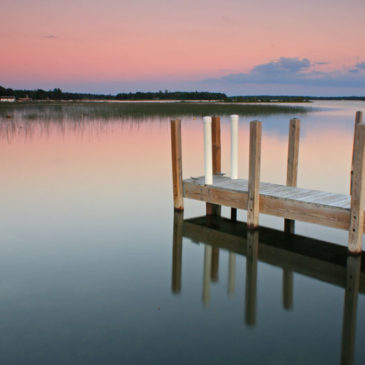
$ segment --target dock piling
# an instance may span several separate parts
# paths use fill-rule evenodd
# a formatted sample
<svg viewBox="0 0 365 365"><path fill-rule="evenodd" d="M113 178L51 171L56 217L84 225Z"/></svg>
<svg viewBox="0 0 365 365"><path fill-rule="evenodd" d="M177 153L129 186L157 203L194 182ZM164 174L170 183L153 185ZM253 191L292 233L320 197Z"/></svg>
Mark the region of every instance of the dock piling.
<svg viewBox="0 0 365 365"><path fill-rule="evenodd" d="M216 116L212 116L212 163L213 175L221 174L221 136L220 121L220 117ZM206 203L206 215L213 215L217 216L221 215L221 206L214 204Z"/></svg>
<svg viewBox="0 0 365 365"><path fill-rule="evenodd" d="M300 120L296 118L290 119L289 126L288 151L287 166L287 174L286 185L288 186L297 187L298 163L299 151L300 129ZM284 219L284 230L287 232L294 233L295 220Z"/></svg>
<svg viewBox="0 0 365 365"><path fill-rule="evenodd" d="M173 187L174 209L178 211L184 210L183 193L183 188L182 165L182 156L181 133L181 120L171 120L171 138L172 160L172 167Z"/></svg>
<svg viewBox="0 0 365 365"><path fill-rule="evenodd" d="M363 114L361 111L357 111L355 116L354 131L353 143L352 160L351 164L350 183L350 196L352 193L353 176L354 162L354 155L356 139L357 131L357 127L362 123L363 119Z"/></svg>
<svg viewBox="0 0 365 365"><path fill-rule="evenodd" d="M356 130L354 146L353 172L352 181L351 207L350 210L349 246L349 251L352 253L361 253L362 247L362 240L364 220L364 205L365 193L364 178L365 150L365 124L357 124Z"/></svg>
<svg viewBox="0 0 365 365"><path fill-rule="evenodd" d="M261 122L257 121L251 121L250 124L250 136L249 159L249 168L248 191L247 223L249 228L257 228L259 224L259 197L260 175L261 153L261 141L262 127Z"/></svg>

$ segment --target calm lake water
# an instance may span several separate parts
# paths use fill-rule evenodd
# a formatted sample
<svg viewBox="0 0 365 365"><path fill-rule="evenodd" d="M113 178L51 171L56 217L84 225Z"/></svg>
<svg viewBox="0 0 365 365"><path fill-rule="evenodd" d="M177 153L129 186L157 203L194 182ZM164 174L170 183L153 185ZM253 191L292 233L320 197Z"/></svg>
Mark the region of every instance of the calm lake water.
<svg viewBox="0 0 365 365"><path fill-rule="evenodd" d="M365 282L361 282L358 297L350 287L346 292L346 256L347 232L298 222L296 233L313 239L301 240L300 247L309 247L319 239L339 245L340 256L326 258L328 267L315 255L309 260L290 259L280 247L287 244L284 236L273 230L259 232L266 242L258 247L258 257L246 250L246 232L241 224L235 233L210 230L199 221L190 219L184 226L182 220L205 215L204 203L186 200L184 217L173 213L169 117L85 120L28 118L15 110L12 119L1 119L0 136L0 225L1 243L0 266L0 363L7 364L334 364L365 364ZM314 102L312 111L302 115L298 186L348 194L354 120L356 110L365 110L365 102ZM288 122L294 115L275 114L255 117L240 117L239 175L246 178L248 171L248 121L256 119L263 121L262 160L261 176L263 181L285 184ZM203 175L203 129L201 118L182 117L183 177ZM229 174L229 116L222 118L222 169ZM282 231L282 219L262 215L259 222L266 227ZM349 259L348 270L357 273L360 262ZM341 271L332 270L332 262L342 262ZM238 220L245 221L245 213L239 211ZM223 208L223 216L229 217L229 209Z"/></svg>

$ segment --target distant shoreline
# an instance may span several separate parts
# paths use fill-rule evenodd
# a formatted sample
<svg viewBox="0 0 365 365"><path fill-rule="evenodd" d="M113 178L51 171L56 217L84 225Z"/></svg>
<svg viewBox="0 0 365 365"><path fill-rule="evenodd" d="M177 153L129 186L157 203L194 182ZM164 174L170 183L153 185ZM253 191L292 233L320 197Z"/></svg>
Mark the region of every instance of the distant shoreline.
<svg viewBox="0 0 365 365"><path fill-rule="evenodd" d="M183 103L206 104L221 104L225 105L234 104L259 104L270 103L274 104L289 103L311 103L311 100L299 101L287 101L273 100L251 101L233 101L211 100L152 100L148 99L144 100L124 100L102 99L76 99L72 100L64 99L45 99L41 100L15 100L15 103L29 104L36 103L152 103L165 103L169 104L174 103ZM5 103L9 104L14 102L8 102L4 101L1 103Z"/></svg>
<svg viewBox="0 0 365 365"><path fill-rule="evenodd" d="M58 88L46 91L41 89L31 90L15 90L0 86L0 102L3 103L19 102L23 103L36 102L55 102L110 103L125 103L129 102L134 103L220 103L224 104L249 103L270 103L274 104L287 103L309 103L314 100L342 100L365 101L365 96L326 96L270 95L244 95L228 96L224 93L204 91L174 91L140 92L119 93L115 95L107 94L80 93L74 92L65 92Z"/></svg>
<svg viewBox="0 0 365 365"><path fill-rule="evenodd" d="M0 102L73 102L89 102L93 103L97 102L116 103L129 102L152 103L230 103L308 103L314 100L342 100L365 101L365 96L325 96L291 95L239 95L229 96L224 93L205 91L172 91L142 92L142 91L123 93L118 93L114 95L108 94L81 93L75 92L65 92L58 88L46 91L41 89L31 90L16 90L0 86Z"/></svg>

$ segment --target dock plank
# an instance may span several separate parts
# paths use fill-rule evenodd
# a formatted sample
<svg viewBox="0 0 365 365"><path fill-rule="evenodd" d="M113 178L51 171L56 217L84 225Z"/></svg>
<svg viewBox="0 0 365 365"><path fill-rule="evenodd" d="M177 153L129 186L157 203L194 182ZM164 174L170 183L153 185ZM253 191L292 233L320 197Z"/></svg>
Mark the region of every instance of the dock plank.
<svg viewBox="0 0 365 365"><path fill-rule="evenodd" d="M339 228L348 230L350 222L350 205L351 199L350 195L326 192L322 191L269 183L265 182L261 182L259 187L260 201L260 213L267 214L290 219L319 224L331 227ZM227 206L234 208L247 210L248 182L246 179L235 179L233 180L226 176L217 175L213 177L213 184L208 186L204 184L204 177L193 178L184 180L184 197L185 197Z"/></svg>

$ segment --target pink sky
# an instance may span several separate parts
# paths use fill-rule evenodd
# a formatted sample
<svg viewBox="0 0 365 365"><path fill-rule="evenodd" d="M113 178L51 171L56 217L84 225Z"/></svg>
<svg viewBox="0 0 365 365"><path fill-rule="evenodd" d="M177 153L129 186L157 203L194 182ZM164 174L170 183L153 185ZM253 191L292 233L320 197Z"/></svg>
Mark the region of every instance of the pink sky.
<svg viewBox="0 0 365 365"><path fill-rule="evenodd" d="M2 47L0 62L0 85L17 88L48 88L60 87L64 90L107 92L168 89L173 90L199 89L224 91L230 94L274 93L325 94L365 94L365 2L361 0L343 1L329 0L300 2L284 0L241 1L237 0L218 1L214 0L172 1L163 0L134 2L121 0L88 1L84 0L47 1L43 0L2 0L0 16L0 40ZM280 80L271 77L280 58L299 60L308 59L310 64L302 68L284 69L285 78ZM267 73L251 76L254 66L270 64L274 66L271 75ZM241 81L220 78L232 74L245 74Z"/></svg>

